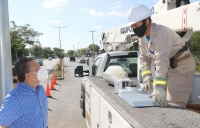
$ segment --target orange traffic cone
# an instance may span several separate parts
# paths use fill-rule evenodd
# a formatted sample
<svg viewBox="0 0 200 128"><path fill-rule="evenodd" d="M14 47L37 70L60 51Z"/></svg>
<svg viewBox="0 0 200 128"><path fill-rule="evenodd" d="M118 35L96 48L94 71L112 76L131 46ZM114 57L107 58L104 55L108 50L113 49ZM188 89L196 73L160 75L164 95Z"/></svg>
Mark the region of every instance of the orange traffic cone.
<svg viewBox="0 0 200 128"><path fill-rule="evenodd" d="M55 90L54 86L54 82L52 80L51 82L51 90Z"/></svg>
<svg viewBox="0 0 200 128"><path fill-rule="evenodd" d="M49 84L50 83L47 83L46 92L46 96L49 97L53 97L50 95Z"/></svg>
<svg viewBox="0 0 200 128"><path fill-rule="evenodd" d="M54 84L56 84L56 75L54 78Z"/></svg>

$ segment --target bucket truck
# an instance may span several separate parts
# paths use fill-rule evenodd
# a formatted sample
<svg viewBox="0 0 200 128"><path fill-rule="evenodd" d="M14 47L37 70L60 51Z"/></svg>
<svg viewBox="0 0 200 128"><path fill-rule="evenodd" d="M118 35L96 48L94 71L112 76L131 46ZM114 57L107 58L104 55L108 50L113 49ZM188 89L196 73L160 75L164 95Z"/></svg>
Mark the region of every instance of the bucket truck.
<svg viewBox="0 0 200 128"><path fill-rule="evenodd" d="M152 128L159 127L157 128L172 127L200 127L200 113L200 109L199 111L200 105L200 84L200 76L195 76L193 87L193 91L190 97L190 102L195 103L195 104L190 105L194 108L186 109L172 103L167 107L133 107L121 97L119 95L115 94L114 87L110 85L103 79L103 75L106 70L111 65L117 63L115 62L125 65L125 69L130 69L131 73L127 72L128 76L133 81L132 87L137 87L141 81L136 79L140 76L139 72L140 66L138 62L139 52L137 51L123 51L132 46L137 44L137 37L134 33L131 27L126 25L108 30L103 32L101 38L101 46L107 52L98 56L89 70L83 71L83 67L79 66L75 69L75 76L84 76L83 72L86 72L91 75L87 77L84 77L81 83L81 94L80 105L82 112L83 117L85 117L86 124L88 128L140 128L147 127ZM171 0L161 0L151 9L157 13L152 16L152 22L164 25L169 27L175 31L181 36L184 41L188 41L194 32L200 31L200 2L197 2L177 8L175 8L175 2ZM130 64L134 64L132 69L130 68ZM127 97L131 99L135 97Z"/></svg>

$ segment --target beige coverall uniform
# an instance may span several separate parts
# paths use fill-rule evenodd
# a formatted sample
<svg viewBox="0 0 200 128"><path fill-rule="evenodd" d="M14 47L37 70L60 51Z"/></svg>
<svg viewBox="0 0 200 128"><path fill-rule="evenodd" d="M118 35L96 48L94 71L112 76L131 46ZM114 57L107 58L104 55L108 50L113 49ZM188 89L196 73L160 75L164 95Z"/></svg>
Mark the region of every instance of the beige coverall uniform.
<svg viewBox="0 0 200 128"><path fill-rule="evenodd" d="M194 59L191 56L188 58L178 62L176 68L172 69L170 66L170 60L185 44L185 43L176 32L165 26L159 25L153 23L151 24L150 35L150 40L149 42L147 41L145 36L139 39L140 57L141 70L142 69L146 69L146 68L150 69L151 64L151 60L155 60L155 78L167 78L167 100L177 104L185 107L187 105L190 93L192 90L192 86L194 78L194 75L196 67ZM186 55L190 54L189 48L187 51L183 52L183 53L180 57L180 58L185 56Z"/></svg>

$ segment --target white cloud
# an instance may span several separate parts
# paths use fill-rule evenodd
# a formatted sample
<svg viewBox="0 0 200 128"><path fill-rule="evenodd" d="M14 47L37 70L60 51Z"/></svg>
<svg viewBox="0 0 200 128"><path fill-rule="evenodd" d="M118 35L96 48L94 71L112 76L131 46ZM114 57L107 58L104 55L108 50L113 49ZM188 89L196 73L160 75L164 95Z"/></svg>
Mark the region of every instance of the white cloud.
<svg viewBox="0 0 200 128"><path fill-rule="evenodd" d="M87 11L88 9L89 8L84 8L80 11Z"/></svg>
<svg viewBox="0 0 200 128"><path fill-rule="evenodd" d="M118 4L115 5L115 6L110 9L114 10L118 10L122 8L122 6Z"/></svg>
<svg viewBox="0 0 200 128"><path fill-rule="evenodd" d="M97 17L101 17L105 14L102 12L96 12L96 10L94 9L90 9L89 12L90 15Z"/></svg>
<svg viewBox="0 0 200 128"><path fill-rule="evenodd" d="M115 3L117 4L121 4L123 2L119 1L117 2Z"/></svg>
<svg viewBox="0 0 200 128"><path fill-rule="evenodd" d="M122 17L127 17L127 12L122 10L122 6L121 3L123 2L119 1L115 3L115 5L110 9L112 10L106 13L108 16ZM125 14L125 12L126 12L126 13Z"/></svg>
<svg viewBox="0 0 200 128"><path fill-rule="evenodd" d="M94 26L92 27L98 29L103 28L102 24L101 26Z"/></svg>
<svg viewBox="0 0 200 128"><path fill-rule="evenodd" d="M53 9L53 8L57 9L66 5L71 1L73 0L45 0L45 2L43 4L45 9Z"/></svg>
<svg viewBox="0 0 200 128"><path fill-rule="evenodd" d="M61 23L63 21L61 20L53 20L50 22L55 23Z"/></svg>
<svg viewBox="0 0 200 128"><path fill-rule="evenodd" d="M123 11L117 11L113 10L109 12L107 12L107 15L111 16L122 17L127 17L127 13L121 12Z"/></svg>

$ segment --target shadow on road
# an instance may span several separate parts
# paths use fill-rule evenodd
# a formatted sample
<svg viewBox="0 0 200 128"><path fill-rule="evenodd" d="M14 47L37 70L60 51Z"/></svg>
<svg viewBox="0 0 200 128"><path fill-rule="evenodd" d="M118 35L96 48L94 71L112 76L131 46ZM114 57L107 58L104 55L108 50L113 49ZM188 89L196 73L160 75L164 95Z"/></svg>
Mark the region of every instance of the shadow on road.
<svg viewBox="0 0 200 128"><path fill-rule="evenodd" d="M48 98L56 100L59 100L53 97L48 97Z"/></svg>
<svg viewBox="0 0 200 128"><path fill-rule="evenodd" d="M56 91L60 92L60 91L55 89L51 89L49 90Z"/></svg>
<svg viewBox="0 0 200 128"><path fill-rule="evenodd" d="M48 111L52 111L52 110L48 108Z"/></svg>

